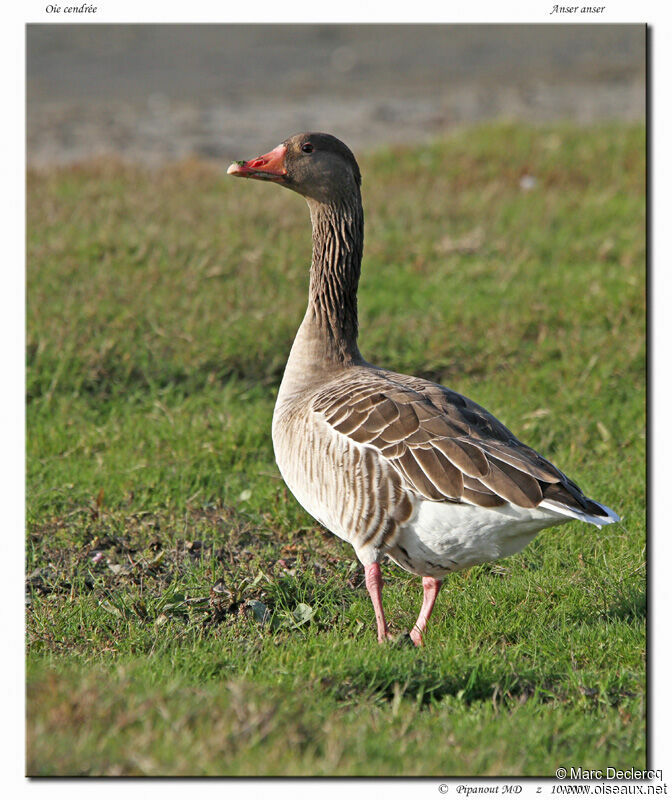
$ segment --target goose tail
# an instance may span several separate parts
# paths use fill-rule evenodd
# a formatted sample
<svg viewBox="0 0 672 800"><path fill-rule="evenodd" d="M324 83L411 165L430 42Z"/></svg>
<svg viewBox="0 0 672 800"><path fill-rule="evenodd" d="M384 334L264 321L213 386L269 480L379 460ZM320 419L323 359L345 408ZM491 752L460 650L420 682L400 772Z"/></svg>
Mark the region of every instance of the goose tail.
<svg viewBox="0 0 672 800"><path fill-rule="evenodd" d="M570 507L566 505L550 499L545 499L540 504L541 507L568 517L576 519L593 524L600 528L608 524L619 522L621 518L617 513L608 507L594 500L590 501L591 505L598 508L602 513L590 513L574 507Z"/></svg>

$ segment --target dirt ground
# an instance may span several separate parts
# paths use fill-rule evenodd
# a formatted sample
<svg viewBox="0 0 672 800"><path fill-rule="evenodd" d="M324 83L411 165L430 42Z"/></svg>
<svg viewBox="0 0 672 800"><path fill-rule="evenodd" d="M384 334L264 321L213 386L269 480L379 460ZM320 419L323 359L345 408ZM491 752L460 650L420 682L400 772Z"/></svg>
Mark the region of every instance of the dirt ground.
<svg viewBox="0 0 672 800"><path fill-rule="evenodd" d="M263 152L297 130L329 130L357 149L433 137L458 125L499 118L545 121L567 119L583 123L601 119L643 120L645 113L645 28L641 25L31 25L27 26L27 149L29 165L65 163L107 153L152 165L193 155L227 161Z"/></svg>

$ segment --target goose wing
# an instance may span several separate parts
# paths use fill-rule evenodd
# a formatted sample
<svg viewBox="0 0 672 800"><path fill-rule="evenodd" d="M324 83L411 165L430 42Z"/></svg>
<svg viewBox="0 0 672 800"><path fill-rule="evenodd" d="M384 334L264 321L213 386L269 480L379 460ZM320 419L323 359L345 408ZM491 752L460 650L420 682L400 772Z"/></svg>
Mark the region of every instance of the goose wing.
<svg viewBox="0 0 672 800"><path fill-rule="evenodd" d="M583 517L590 516L604 520L605 508L588 499L574 482L530 447L523 444L499 421L476 403L444 387L425 380L369 368L361 371L355 370L326 386L314 399L311 409L321 416L334 431L367 448L372 448L396 470L409 488L425 499L435 501L464 502L484 507L494 507L510 504L526 508L561 506Z"/></svg>

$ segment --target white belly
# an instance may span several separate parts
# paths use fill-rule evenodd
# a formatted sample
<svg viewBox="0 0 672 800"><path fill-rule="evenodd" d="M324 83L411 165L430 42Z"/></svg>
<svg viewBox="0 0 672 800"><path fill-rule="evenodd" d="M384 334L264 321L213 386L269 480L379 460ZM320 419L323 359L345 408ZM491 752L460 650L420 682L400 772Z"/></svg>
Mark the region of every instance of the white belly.
<svg viewBox="0 0 672 800"><path fill-rule="evenodd" d="M419 500L412 518L401 528L397 541L388 554L393 561L406 570L419 575L437 577L482 563L496 560L520 551L544 528L570 521L568 518L545 509L526 509L513 506L486 508L465 504L456 504Z"/></svg>

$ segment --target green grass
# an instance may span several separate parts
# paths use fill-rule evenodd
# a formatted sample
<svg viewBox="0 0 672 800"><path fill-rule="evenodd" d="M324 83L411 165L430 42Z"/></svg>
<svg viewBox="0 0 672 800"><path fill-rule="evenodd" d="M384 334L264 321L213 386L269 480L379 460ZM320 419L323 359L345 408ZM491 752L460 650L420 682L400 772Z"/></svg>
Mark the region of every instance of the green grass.
<svg viewBox="0 0 672 800"><path fill-rule="evenodd" d="M421 651L377 644L371 606L352 549L321 529L289 496L274 465L269 422L285 359L305 305L310 247L309 218L302 198L272 187L229 180L218 166L191 161L152 172L107 161L28 175L27 586L28 773L42 775L551 775L558 765L645 766L645 245L644 130L615 124L589 128L484 125L423 147L384 149L361 157L367 237L360 293L360 349L371 362L440 381L478 401L624 518L601 531L578 522L542 533L522 554L448 578ZM420 605L420 581L390 564L384 566L386 610L396 632L410 628ZM527 174L537 181L527 192L519 182Z"/></svg>

